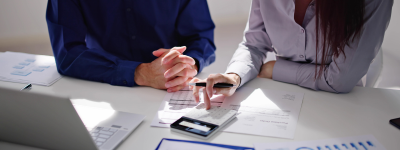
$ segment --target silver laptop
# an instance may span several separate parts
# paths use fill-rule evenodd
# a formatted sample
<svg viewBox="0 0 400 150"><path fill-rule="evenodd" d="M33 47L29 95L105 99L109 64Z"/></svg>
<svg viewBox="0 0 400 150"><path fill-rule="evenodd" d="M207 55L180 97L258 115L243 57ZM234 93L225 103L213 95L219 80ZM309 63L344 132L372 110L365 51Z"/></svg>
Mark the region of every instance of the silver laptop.
<svg viewBox="0 0 400 150"><path fill-rule="evenodd" d="M55 96L41 94L30 91L20 91L5 89L0 87L0 141L4 141L48 149L67 150L77 149L94 150L99 149L104 150L115 149L143 120L145 116L137 114L116 111L109 109L99 108L82 105L73 105L69 99Z"/></svg>

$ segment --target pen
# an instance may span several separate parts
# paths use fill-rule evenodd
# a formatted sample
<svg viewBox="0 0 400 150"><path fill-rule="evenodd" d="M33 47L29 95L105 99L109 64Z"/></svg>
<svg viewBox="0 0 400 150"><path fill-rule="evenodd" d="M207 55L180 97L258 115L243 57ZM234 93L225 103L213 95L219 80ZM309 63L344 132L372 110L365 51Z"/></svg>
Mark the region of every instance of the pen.
<svg viewBox="0 0 400 150"><path fill-rule="evenodd" d="M33 84L29 84L27 85L23 88L19 91L21 91L29 89L31 89L32 85Z"/></svg>
<svg viewBox="0 0 400 150"><path fill-rule="evenodd" d="M227 88L236 86L236 85L225 83L217 83L212 87L221 88ZM189 83L189 85L200 86L205 87L206 85L206 83Z"/></svg>

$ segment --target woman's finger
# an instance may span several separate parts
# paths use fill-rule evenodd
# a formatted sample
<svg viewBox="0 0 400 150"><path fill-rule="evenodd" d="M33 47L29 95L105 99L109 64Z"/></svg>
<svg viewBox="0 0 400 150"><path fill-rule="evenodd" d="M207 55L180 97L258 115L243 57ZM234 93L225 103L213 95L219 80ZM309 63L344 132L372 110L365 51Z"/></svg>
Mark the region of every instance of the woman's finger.
<svg viewBox="0 0 400 150"><path fill-rule="evenodd" d="M225 96L230 96L229 93L230 95L231 88L214 88L213 91L214 89L214 94L221 94Z"/></svg>
<svg viewBox="0 0 400 150"><path fill-rule="evenodd" d="M195 99L196 102L198 103L200 99L199 95L199 91L205 87L191 86L189 86L189 88L193 90L193 95ZM193 78L190 82L191 83L195 83L201 81L201 80L197 78Z"/></svg>
<svg viewBox="0 0 400 150"><path fill-rule="evenodd" d="M210 93L207 92L207 90L203 90L203 96L204 102L206 105L206 110L210 109L211 107L210 96L211 98Z"/></svg>
<svg viewBox="0 0 400 150"><path fill-rule="evenodd" d="M188 83L195 83L199 81L200 81L200 79L195 77L196 78L190 79L192 80ZM189 88L190 90L194 90L192 89L196 86L190 85Z"/></svg>
<svg viewBox="0 0 400 150"><path fill-rule="evenodd" d="M221 74L212 74L207 78L206 85L206 90L208 93L209 98L211 98L212 97L214 92L213 93L214 89L213 88L214 84L219 83L230 83L228 79L226 78L228 77L226 77ZM224 91L223 89L222 91Z"/></svg>

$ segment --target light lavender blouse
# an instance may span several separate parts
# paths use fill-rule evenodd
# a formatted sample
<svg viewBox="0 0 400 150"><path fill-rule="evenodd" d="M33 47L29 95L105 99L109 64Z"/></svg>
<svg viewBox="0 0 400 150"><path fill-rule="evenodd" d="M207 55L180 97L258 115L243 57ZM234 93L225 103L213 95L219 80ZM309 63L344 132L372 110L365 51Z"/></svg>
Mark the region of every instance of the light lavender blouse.
<svg viewBox="0 0 400 150"><path fill-rule="evenodd" d="M295 84L308 88L316 90L321 90L338 93L350 92L353 88L367 72L370 64L379 50L383 41L385 32L390 20L393 0L365 0L365 23L361 33L361 36L345 48L346 60L342 54L336 60L337 66L333 61L333 56L326 61L326 68L320 79L314 80L316 57L315 9L314 2L311 2L306 12L302 26L298 25L294 20L294 15L295 5L294 0L253 0L249 18L244 34L243 42L239 44L239 46L229 64L226 73L237 73L241 78L241 84L240 86L257 76L266 57L266 52L275 52L277 57L273 72L273 80ZM319 59L321 58L321 54L319 54Z"/></svg>

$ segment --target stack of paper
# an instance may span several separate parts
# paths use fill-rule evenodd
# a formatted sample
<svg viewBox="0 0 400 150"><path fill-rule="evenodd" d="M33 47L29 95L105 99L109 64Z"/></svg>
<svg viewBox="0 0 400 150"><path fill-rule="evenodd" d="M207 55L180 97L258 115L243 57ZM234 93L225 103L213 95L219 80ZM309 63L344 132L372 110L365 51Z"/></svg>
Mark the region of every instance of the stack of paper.
<svg viewBox="0 0 400 150"><path fill-rule="evenodd" d="M50 86L61 78L61 75L57 71L54 57L52 56L36 55L23 53L13 52L6 52L0 54L0 80L5 81L23 83L29 83L39 85Z"/></svg>

